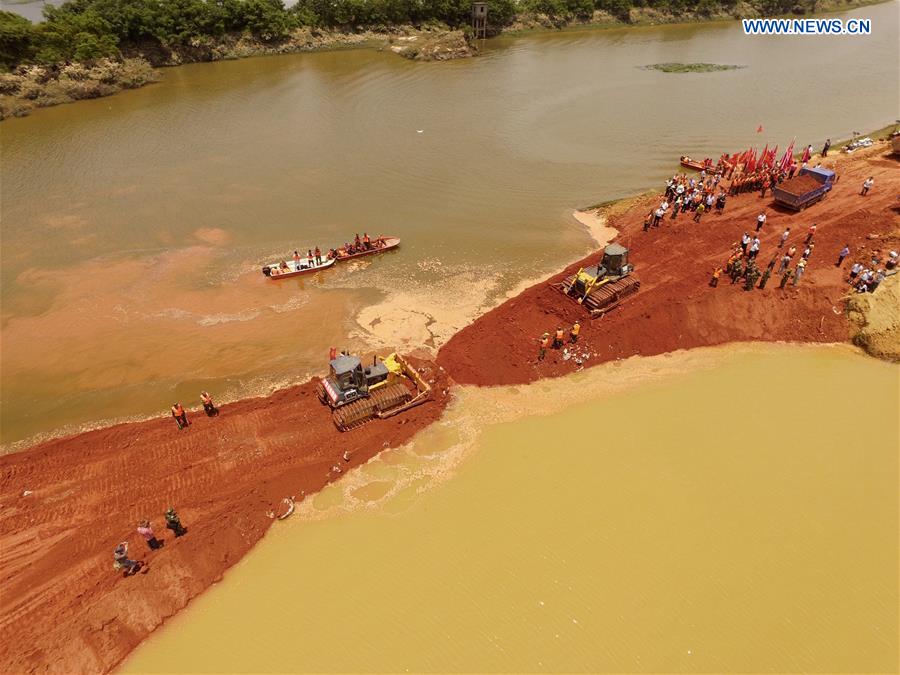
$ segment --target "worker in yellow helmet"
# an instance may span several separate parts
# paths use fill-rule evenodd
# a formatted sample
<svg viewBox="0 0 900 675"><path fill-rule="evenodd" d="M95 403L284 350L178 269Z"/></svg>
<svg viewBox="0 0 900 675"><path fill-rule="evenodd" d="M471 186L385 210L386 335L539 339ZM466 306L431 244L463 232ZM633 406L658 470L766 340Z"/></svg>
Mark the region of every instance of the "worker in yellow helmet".
<svg viewBox="0 0 900 675"><path fill-rule="evenodd" d="M580 332L580 322L576 320L570 331L570 343L574 344L578 341L578 337Z"/></svg>

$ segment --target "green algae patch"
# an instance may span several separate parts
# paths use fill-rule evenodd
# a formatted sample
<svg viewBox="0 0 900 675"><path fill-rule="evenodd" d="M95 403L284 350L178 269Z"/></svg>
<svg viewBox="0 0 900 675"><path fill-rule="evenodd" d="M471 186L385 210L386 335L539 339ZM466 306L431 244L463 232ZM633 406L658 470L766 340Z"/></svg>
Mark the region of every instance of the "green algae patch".
<svg viewBox="0 0 900 675"><path fill-rule="evenodd" d="M691 72L696 73L700 73L720 71L740 69L746 67L739 65L731 65L707 63L659 63L643 66L641 67L646 70L656 70L668 73L686 73Z"/></svg>

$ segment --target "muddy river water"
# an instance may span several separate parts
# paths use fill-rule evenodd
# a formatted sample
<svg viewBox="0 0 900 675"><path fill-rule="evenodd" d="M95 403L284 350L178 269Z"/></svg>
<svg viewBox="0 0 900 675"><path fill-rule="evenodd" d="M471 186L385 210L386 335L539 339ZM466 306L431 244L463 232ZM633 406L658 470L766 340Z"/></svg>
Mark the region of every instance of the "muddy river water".
<svg viewBox="0 0 900 675"><path fill-rule="evenodd" d="M223 399L261 393L323 369L328 347L435 346L510 291L584 253L593 240L572 215L572 209L660 184L684 151L701 156L756 143L820 142L889 123L897 114L898 2L852 11L873 21L870 37L745 38L736 23L566 33L504 38L489 44L483 57L451 63L416 64L383 52L363 50L250 59L164 70L162 83L117 96L49 109L2 124L2 376L2 439L8 445L35 435L112 419L160 414L176 399L196 405L199 390L207 387ZM337 244L363 232L401 235L402 249L377 260L341 266L307 279L270 283L258 272L261 264L299 249ZM705 61L746 66L737 70L700 74L668 74L639 68L661 61Z"/></svg>
<svg viewBox="0 0 900 675"><path fill-rule="evenodd" d="M121 670L130 672L896 672L898 648L898 367L863 357L848 346L737 345L606 364L568 377L520 387L463 390L445 418L402 448L385 452L302 505L291 519L277 524L256 549L212 588L140 647Z"/></svg>

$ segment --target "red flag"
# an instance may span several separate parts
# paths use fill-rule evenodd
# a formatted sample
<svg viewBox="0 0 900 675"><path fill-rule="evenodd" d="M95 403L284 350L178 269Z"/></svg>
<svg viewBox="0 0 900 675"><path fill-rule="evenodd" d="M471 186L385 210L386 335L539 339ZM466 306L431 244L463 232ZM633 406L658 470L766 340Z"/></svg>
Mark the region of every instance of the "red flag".
<svg viewBox="0 0 900 675"><path fill-rule="evenodd" d="M762 168L766 166L768 159L768 154L769 152L767 143L763 151L759 161L759 167Z"/></svg>
<svg viewBox="0 0 900 675"><path fill-rule="evenodd" d="M757 133L762 133L763 131L763 126L761 125L759 125L757 129Z"/></svg>

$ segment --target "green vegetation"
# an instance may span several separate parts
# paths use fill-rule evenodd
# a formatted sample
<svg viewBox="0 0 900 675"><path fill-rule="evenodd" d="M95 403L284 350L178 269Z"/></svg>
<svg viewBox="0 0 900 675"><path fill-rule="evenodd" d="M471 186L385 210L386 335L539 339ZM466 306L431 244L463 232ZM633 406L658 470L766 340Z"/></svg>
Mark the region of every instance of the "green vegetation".
<svg viewBox="0 0 900 675"><path fill-rule="evenodd" d="M289 9L279 0L71 0L58 7L46 6L45 21L34 25L11 12L0 11L0 69L10 70L22 64L55 64L74 61L87 62L106 57L120 57L122 52L163 46L170 49L189 48L233 33L272 43L284 40L297 28L335 28L351 32L363 29L386 30L389 26L441 24L455 29L469 24L471 0L301 0ZM677 18L694 18L735 13L739 0L531 0L488 0L490 29L498 31L521 16L543 16L558 26L573 20L589 20L597 10L624 22L631 22L634 10ZM764 15L812 12L818 0L747 0L740 5L745 10Z"/></svg>
<svg viewBox="0 0 900 675"><path fill-rule="evenodd" d="M737 65L727 65L707 63L660 63L644 66L643 69L656 70L668 73L709 72L739 69L745 67Z"/></svg>

